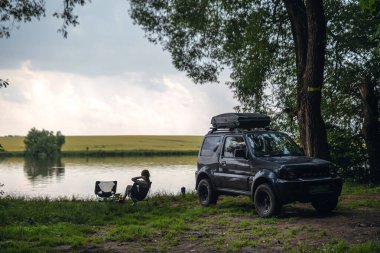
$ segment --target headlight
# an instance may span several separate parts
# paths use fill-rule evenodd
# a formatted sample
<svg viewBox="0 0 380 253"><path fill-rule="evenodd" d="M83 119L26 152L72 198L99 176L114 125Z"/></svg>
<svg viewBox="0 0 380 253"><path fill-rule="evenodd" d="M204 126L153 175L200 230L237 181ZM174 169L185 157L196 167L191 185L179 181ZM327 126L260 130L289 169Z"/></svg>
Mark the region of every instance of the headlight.
<svg viewBox="0 0 380 253"><path fill-rule="evenodd" d="M280 169L279 177L282 179L289 180L298 178L297 177L297 176L296 172L292 169L282 169L281 171Z"/></svg>
<svg viewBox="0 0 380 253"><path fill-rule="evenodd" d="M337 169L335 165L331 164L329 166L329 175L332 177L336 177L337 175Z"/></svg>

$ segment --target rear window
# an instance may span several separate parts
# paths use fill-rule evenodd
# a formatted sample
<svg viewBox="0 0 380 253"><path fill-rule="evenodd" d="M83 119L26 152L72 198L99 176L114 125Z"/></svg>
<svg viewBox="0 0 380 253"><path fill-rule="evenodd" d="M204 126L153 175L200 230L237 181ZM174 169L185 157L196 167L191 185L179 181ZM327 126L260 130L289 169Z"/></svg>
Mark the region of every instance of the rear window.
<svg viewBox="0 0 380 253"><path fill-rule="evenodd" d="M202 146L200 155L203 156L212 156L217 149L219 145L221 138L220 136L209 136L205 138L205 139Z"/></svg>

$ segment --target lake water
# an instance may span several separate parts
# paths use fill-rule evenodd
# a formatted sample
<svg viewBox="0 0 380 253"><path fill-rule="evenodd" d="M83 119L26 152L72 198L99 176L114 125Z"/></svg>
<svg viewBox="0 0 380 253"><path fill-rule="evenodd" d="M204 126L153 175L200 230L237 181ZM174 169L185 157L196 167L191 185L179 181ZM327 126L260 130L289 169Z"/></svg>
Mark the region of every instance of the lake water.
<svg viewBox="0 0 380 253"><path fill-rule="evenodd" d="M118 181L117 192L124 192L125 188L128 184L132 184L131 178L140 175L141 170L146 169L150 170L152 185L150 194L163 193L179 194L182 187L186 187L186 191L194 191L195 183L196 157L192 156L179 156L177 157L145 157L107 158L63 158L60 160L52 161L44 160L40 161L26 160L22 158L10 158L0 159L0 183L5 184L0 189L7 195L17 195L35 197L46 197L55 198L60 197L95 198L94 189L96 180L104 181L113 180Z"/></svg>

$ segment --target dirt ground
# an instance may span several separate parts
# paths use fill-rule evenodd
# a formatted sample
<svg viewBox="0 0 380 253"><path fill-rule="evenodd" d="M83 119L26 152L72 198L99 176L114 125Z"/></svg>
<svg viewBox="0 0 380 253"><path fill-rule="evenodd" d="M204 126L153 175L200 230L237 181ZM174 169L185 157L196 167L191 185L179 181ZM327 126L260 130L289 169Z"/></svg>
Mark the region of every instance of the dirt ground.
<svg viewBox="0 0 380 253"><path fill-rule="evenodd" d="M202 253L217 252L280 252L317 250L324 251L324 246L336 242L343 241L348 245L362 243L372 240L380 242L380 209L360 206L352 206L351 204L364 199L369 199L380 204L380 194L367 194L362 196L352 195L341 197L338 209L331 215L323 217L317 214L310 204L297 203L284 206L281 215L275 219L271 219L267 222L256 215L240 217L230 217L230 222L226 224L206 222L211 217L202 217L193 227L205 223L198 229L193 229L174 237L175 243L170 245L165 245L162 238L147 238L134 241L122 242L108 242L101 244L90 244L79 250L81 252L198 252ZM232 247L237 240L245 242L241 247ZM56 251L71 251L72 249L63 246ZM233 226L242 222L246 222L247 226ZM253 232L256 228L257 232Z"/></svg>

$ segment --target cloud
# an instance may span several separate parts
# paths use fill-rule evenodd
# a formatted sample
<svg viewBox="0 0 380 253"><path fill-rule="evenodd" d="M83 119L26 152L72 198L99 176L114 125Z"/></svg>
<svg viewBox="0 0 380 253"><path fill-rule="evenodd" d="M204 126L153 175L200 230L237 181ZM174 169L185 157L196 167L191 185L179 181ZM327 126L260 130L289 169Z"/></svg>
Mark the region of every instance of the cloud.
<svg viewBox="0 0 380 253"><path fill-rule="evenodd" d="M110 76L93 77L57 72L31 70L29 64L24 64L21 69L0 71L0 75L7 74L14 82L6 89L2 89L0 95L0 108L6 108L0 116L0 135L6 135L10 134L25 135L31 127L56 131L60 130L64 135L95 135L104 134L108 135L131 134L164 134L197 135L205 133L210 126L210 117L216 114L231 110L235 103L228 87L217 85L201 86L195 85L187 78L181 74L165 75L153 78L155 83L162 85L163 89L155 89L141 84L153 82L148 75L135 73Z"/></svg>
<svg viewBox="0 0 380 253"><path fill-rule="evenodd" d="M115 1L93 1L83 7L76 8L75 12L79 17L80 25L69 28L69 34L66 40L56 31L63 23L50 15L61 8L55 1L47 2L47 16L39 21L21 24L19 29L13 29L10 39L0 39L0 59L0 68L18 68L24 61L30 61L34 70L43 70L73 73L90 76L113 75L123 73L144 71L156 76L165 73L172 74L177 72L172 65L169 52L163 52L161 47L148 42L142 29L133 25L128 13L129 6L125 0Z"/></svg>
<svg viewBox="0 0 380 253"><path fill-rule="evenodd" d="M224 84L206 85L196 85L182 73L173 67L169 53L163 52L161 47L148 42L141 28L133 25L128 13L128 5L125 0L105 1L95 0L90 4L77 9L80 25L69 29L69 39L64 39L56 32L62 23L49 15L60 8L55 1L48 1L47 18L38 21L22 24L19 30L13 30L10 39L0 40L0 78L9 80L11 84L8 88L0 90L0 107L3 111L0 115L0 135L16 134L25 136L31 127L59 131L66 135L117 134L204 134L210 126L210 117L216 114L231 111L236 104L232 97L232 93Z"/></svg>

